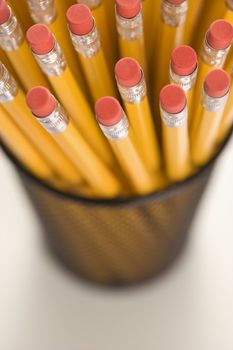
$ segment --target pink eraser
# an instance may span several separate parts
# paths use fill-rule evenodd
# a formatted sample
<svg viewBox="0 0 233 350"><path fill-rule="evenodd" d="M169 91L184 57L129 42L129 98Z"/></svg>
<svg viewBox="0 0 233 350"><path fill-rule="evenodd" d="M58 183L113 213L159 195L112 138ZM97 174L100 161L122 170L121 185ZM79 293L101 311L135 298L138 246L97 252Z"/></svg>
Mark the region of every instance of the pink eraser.
<svg viewBox="0 0 233 350"><path fill-rule="evenodd" d="M186 45L182 45L174 49L171 56L171 67L174 73L181 76L187 76L192 74L196 68L197 66L197 55L195 51L192 47Z"/></svg>
<svg viewBox="0 0 233 350"><path fill-rule="evenodd" d="M230 46L231 43L233 38L233 27L230 22L229 22L225 20L215 20L211 25L207 33L207 40L209 44L213 49L217 50L221 50L225 49Z"/></svg>
<svg viewBox="0 0 233 350"><path fill-rule="evenodd" d="M170 4L179 5L186 0L167 0Z"/></svg>
<svg viewBox="0 0 233 350"><path fill-rule="evenodd" d="M77 35L85 35L91 32L92 28L93 28L94 22L90 9L85 5L83 4L76 4L74 5L73 5L67 10L66 15L67 21L71 32Z"/></svg>
<svg viewBox="0 0 233 350"><path fill-rule="evenodd" d="M28 106L31 111L35 116L43 118L51 114L54 110L56 106L56 101L54 97L47 88L41 86L37 86L30 89L28 93L27 92L26 101Z"/></svg>
<svg viewBox="0 0 233 350"><path fill-rule="evenodd" d="M42 24L35 24L29 28L26 34L27 39L30 47L33 52L39 55L43 55L49 53L54 47L55 43L55 39L51 31L50 30L46 25Z"/></svg>
<svg viewBox="0 0 233 350"><path fill-rule="evenodd" d="M140 10L140 0L116 0L116 10L117 12L121 17L129 19L137 16Z"/></svg>
<svg viewBox="0 0 233 350"><path fill-rule="evenodd" d="M10 14L10 10L5 0L0 0L0 24L4 24L9 18Z"/></svg>
<svg viewBox="0 0 233 350"><path fill-rule="evenodd" d="M142 72L141 68L139 64L135 59L128 57L120 59L116 64L115 67L115 73L116 79L121 86L126 87L133 87L139 83L142 77Z"/></svg>
<svg viewBox="0 0 233 350"><path fill-rule="evenodd" d="M185 108L186 104L186 97L184 92L183 89L176 85L170 84L171 85L167 85L161 90L160 95L160 102L162 109L166 112L171 114L175 114L179 113Z"/></svg>
<svg viewBox="0 0 233 350"><path fill-rule="evenodd" d="M97 120L102 124L106 126L112 126L118 123L122 118L122 108L120 104L117 99L114 98L109 96L108 96L100 98L96 103L95 106L95 111Z"/></svg>
<svg viewBox="0 0 233 350"><path fill-rule="evenodd" d="M217 69L210 71L207 75L204 84L204 89L207 95L214 98L220 98L226 95L229 90L230 86L230 77L228 73L221 69Z"/></svg>

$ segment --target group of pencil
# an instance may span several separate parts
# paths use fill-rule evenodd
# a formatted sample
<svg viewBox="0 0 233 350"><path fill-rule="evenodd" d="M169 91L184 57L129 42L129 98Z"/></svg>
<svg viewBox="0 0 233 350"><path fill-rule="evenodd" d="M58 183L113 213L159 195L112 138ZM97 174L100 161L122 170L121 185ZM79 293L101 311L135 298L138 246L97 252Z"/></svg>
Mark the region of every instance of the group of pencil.
<svg viewBox="0 0 233 350"><path fill-rule="evenodd" d="M233 0L193 0L80 0L73 4L74 0L36 0L12 1L0 0L0 129L2 142L26 169L40 180L64 192L95 198L114 198L148 194L163 189L176 182L182 181L194 174L213 157L231 130L233 123Z"/></svg>

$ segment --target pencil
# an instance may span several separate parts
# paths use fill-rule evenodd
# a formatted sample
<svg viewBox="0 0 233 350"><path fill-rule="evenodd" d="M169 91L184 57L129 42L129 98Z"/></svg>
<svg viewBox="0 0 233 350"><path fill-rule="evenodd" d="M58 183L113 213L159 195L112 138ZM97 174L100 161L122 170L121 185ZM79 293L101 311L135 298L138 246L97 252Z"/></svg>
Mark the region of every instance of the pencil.
<svg viewBox="0 0 233 350"><path fill-rule="evenodd" d="M186 95L188 110L190 109L196 81L198 70L197 55L195 51L191 46L181 45L174 49L171 56L169 73L170 75L170 82L174 84L179 85L184 91ZM190 116L189 112L189 120L188 124L191 124Z"/></svg>
<svg viewBox="0 0 233 350"><path fill-rule="evenodd" d="M109 13L108 9L105 8L104 3L107 1L101 0L77 0L78 3L87 5L90 8L94 18L95 18L96 24L97 27L100 33L100 38L101 46L102 46L105 58L111 70L111 73L114 69L114 65L117 59L117 54L114 49L112 45L112 34L113 34L109 27L108 18ZM111 0L108 0L107 3L110 2L110 7L111 5L114 9L114 4L111 4ZM111 27L114 29L113 25Z"/></svg>
<svg viewBox="0 0 233 350"><path fill-rule="evenodd" d="M10 116L1 106L0 108L1 130L1 138L7 147L16 157L23 165L25 168L39 178L51 183L55 175L52 169L46 161L41 155L39 151L35 148L28 138L23 133Z"/></svg>
<svg viewBox="0 0 233 350"><path fill-rule="evenodd" d="M27 38L33 53L38 63L45 74L47 75L50 82L60 101L71 118L95 151L99 156L109 167L113 168L115 163L107 143L102 134L97 124L92 111L82 91L76 82L71 72L59 45L47 26L42 24L37 24L28 29Z"/></svg>
<svg viewBox="0 0 233 350"><path fill-rule="evenodd" d="M2 85L0 99L2 106L8 113L19 128L26 135L30 141L52 168L55 174L62 180L64 180L64 187L68 187L72 186L76 188L81 185L83 181L80 175L67 159L62 151L57 146L50 136L43 129L32 117L27 107L24 93L18 86L12 75L11 76L4 65L0 65L0 81Z"/></svg>
<svg viewBox="0 0 233 350"><path fill-rule="evenodd" d="M188 2L185 0L161 0L161 16L159 34L160 41L159 42L158 56L156 64L155 74L153 84L154 86L155 96L158 96L160 90L163 86L169 82L169 63L172 50L177 46L181 45L183 40L184 34L184 26L186 18L188 7Z"/></svg>
<svg viewBox="0 0 233 350"><path fill-rule="evenodd" d="M232 42L233 36L233 29L232 25L228 22L224 20L217 20L212 23L206 34L203 44L199 59L198 66L199 66L194 95L193 96L192 105L190 106L191 110L191 119L193 122L195 114L200 114L197 111L197 105L200 108L199 102L201 98L202 89L204 80L206 76L209 72L215 68L221 68L223 67Z"/></svg>
<svg viewBox="0 0 233 350"><path fill-rule="evenodd" d="M23 32L17 19L13 13L10 7L6 4L5 0L1 0L0 15L0 38L1 36L0 45L3 50L4 50L14 69L19 77L24 89L26 90L36 84L41 84L47 86L48 84L45 77L44 77L36 63L30 51L24 38Z"/></svg>
<svg viewBox="0 0 233 350"><path fill-rule="evenodd" d="M137 194L144 194L153 191L156 187L156 183L154 179L147 171L137 151L134 143L132 139L130 128L128 120L119 103L115 98L107 96L102 98L97 101L95 106L96 116L100 126L103 132L107 138L125 174L130 181Z"/></svg>
<svg viewBox="0 0 233 350"><path fill-rule="evenodd" d="M147 64L145 43L144 36L143 16L142 15L141 1L137 0L128 1L126 0L116 0L116 19L118 35L118 40L121 57L128 56L133 58L137 60L140 64L143 69L146 78L147 80Z"/></svg>
<svg viewBox="0 0 233 350"><path fill-rule="evenodd" d="M75 78L84 91L87 89L84 80L80 66L76 59L76 55L69 37L69 34L67 30L66 20L64 15L66 8L64 2L55 2L55 0L47 0L46 2L43 0L27 0L28 5L31 17L35 23L46 24L50 29L56 37L67 60L70 68Z"/></svg>
<svg viewBox="0 0 233 350"><path fill-rule="evenodd" d="M195 165L200 166L204 165L211 157L213 155L216 148L216 143L219 130L225 106L229 95L230 81L229 75L224 71L220 69L216 69L209 72L207 75L203 85L202 106L199 113L196 117L194 126L191 132L191 147L192 159Z"/></svg>
<svg viewBox="0 0 233 350"><path fill-rule="evenodd" d="M107 94L117 96L116 88L110 74L109 66L108 68L105 57L102 50L98 30L96 26L94 18L93 18L90 10L85 4L76 4L69 8L66 15L70 34L74 47L78 54L84 74L86 78L92 98L94 102L99 98Z"/></svg>
<svg viewBox="0 0 233 350"><path fill-rule="evenodd" d="M191 171L190 148L188 130L188 114L186 97L183 89L176 85L171 84L165 86L160 93L160 109L162 121L162 137L166 172L168 177L172 182L181 181L188 177Z"/></svg>
<svg viewBox="0 0 233 350"><path fill-rule="evenodd" d="M132 131L134 135L137 148L139 151L148 171L155 176L160 171L161 165L160 152L157 137L150 107L147 95L147 89L143 71L138 62L131 58L123 58L118 61L115 67L115 74L120 94L122 98Z"/></svg>
<svg viewBox="0 0 233 350"><path fill-rule="evenodd" d="M95 195L101 195L105 197L113 197L121 195L121 185L113 173L108 169L91 148L85 140L81 133L77 130L65 111L48 89L41 87L34 87L27 93L27 104L39 123L44 127L47 132L51 134L56 143L61 147L66 155L72 162L90 186Z"/></svg>

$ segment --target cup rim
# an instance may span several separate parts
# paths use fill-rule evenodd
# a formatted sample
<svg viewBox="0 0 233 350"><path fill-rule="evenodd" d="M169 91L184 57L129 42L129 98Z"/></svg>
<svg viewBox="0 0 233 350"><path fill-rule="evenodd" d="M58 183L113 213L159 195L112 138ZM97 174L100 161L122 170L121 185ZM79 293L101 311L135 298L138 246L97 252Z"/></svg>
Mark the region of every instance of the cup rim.
<svg viewBox="0 0 233 350"><path fill-rule="evenodd" d="M149 203L153 202L157 202L166 199L170 197L190 184L194 183L196 181L201 178L204 178L214 165L216 161L225 148L229 141L233 133L233 128L219 148L215 155L211 158L207 164L200 168L198 172L193 174L183 181L172 184L164 189L157 191L141 196L140 195L129 198L115 198L111 199L101 198L92 198L84 197L64 192L61 190L56 189L51 186L44 181L41 180L31 173L25 168L21 164L10 151L3 143L0 139L0 145L7 156L12 162L19 171L23 174L31 181L35 184L54 195L62 197L67 200L70 200L74 202L78 202L88 206L107 206L111 207L128 206L142 206Z"/></svg>

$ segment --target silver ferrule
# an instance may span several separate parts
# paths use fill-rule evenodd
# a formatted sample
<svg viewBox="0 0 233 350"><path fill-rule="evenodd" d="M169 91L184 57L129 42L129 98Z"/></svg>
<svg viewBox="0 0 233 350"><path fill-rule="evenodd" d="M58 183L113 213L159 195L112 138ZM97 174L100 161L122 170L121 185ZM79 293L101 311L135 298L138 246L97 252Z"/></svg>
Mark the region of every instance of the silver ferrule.
<svg viewBox="0 0 233 350"><path fill-rule="evenodd" d="M122 86L118 81L117 83L120 94L124 102L127 102L133 104L138 104L146 97L147 93L147 89L145 80L144 76L143 71L141 71L142 73L140 82L136 85L132 87L126 87Z"/></svg>
<svg viewBox="0 0 233 350"><path fill-rule="evenodd" d="M6 67L2 64L0 66L0 101L1 103L8 102L14 100L16 96L18 93L19 88L17 83L13 77L9 72Z"/></svg>
<svg viewBox="0 0 233 350"><path fill-rule="evenodd" d="M64 132L68 126L69 122L69 119L67 114L63 107L57 102L54 110L51 114L44 118L40 118L36 116L35 116L37 120L45 130L51 134L59 134Z"/></svg>
<svg viewBox="0 0 233 350"><path fill-rule="evenodd" d="M121 140L127 137L128 137L129 129L129 123L127 118L123 110L122 111L122 118L116 125L110 126L106 126L102 124L97 120L102 131L107 138L114 141Z"/></svg>
<svg viewBox="0 0 233 350"><path fill-rule="evenodd" d="M55 44L53 49L48 53L43 55L39 55L33 52L33 54L39 65L44 73L49 77L58 76L62 74L65 71L67 64L66 60L62 51L59 45L55 39Z"/></svg>
<svg viewBox="0 0 233 350"><path fill-rule="evenodd" d="M179 86L186 92L191 90L194 86L196 81L198 69L197 66L193 73L187 76L185 76L177 75L173 70L170 63L169 74L170 78L170 82Z"/></svg>
<svg viewBox="0 0 233 350"><path fill-rule="evenodd" d="M162 119L164 123L167 127L174 128L180 128L183 124L187 122L188 114L188 109L186 104L186 106L180 113L174 114L167 113L160 105L160 110Z"/></svg>
<svg viewBox="0 0 233 350"><path fill-rule="evenodd" d="M101 46L100 41L100 36L98 31L96 25L94 18L93 17L94 24L92 30L88 34L82 35L77 35L73 33L69 30L72 42L74 47L76 51L84 57L86 57L90 58L97 54L100 49Z"/></svg>
<svg viewBox="0 0 233 350"><path fill-rule="evenodd" d="M227 94L220 98L214 98L207 95L204 88L203 87L202 94L202 105L204 109L210 112L216 112L224 109L225 106L229 95L229 91Z"/></svg>
<svg viewBox="0 0 233 350"><path fill-rule="evenodd" d="M86 5L91 9L93 9L99 6L102 2L102 0L78 0L77 2L81 4L85 4ZM106 0L108 1L110 0Z"/></svg>
<svg viewBox="0 0 233 350"><path fill-rule="evenodd" d="M208 65L217 67L219 66L223 66L224 63L226 59L228 53L230 49L230 45L228 48L221 50L216 50L212 48L209 44L207 38L207 34L206 36L201 49L201 56L203 61Z"/></svg>
<svg viewBox="0 0 233 350"><path fill-rule="evenodd" d="M226 4L229 9L229 10L233 11L233 0L225 0Z"/></svg>
<svg viewBox="0 0 233 350"><path fill-rule="evenodd" d="M116 6L115 8L116 20L117 26L117 30L120 37L125 40L134 40L138 39L142 37L144 32L143 25L143 20L142 11L141 9L136 17L129 19L121 17L117 12Z"/></svg>
<svg viewBox="0 0 233 350"><path fill-rule="evenodd" d="M172 4L168 1L166 0L162 0L161 5L161 17L164 23L172 27L176 27L180 25L185 22L186 17L188 8L188 1L186 0L181 3L182 4L176 5Z"/></svg>
<svg viewBox="0 0 233 350"><path fill-rule="evenodd" d="M22 30L20 25L17 20L17 19L11 10L9 6L10 14L8 20L4 23L0 25L0 45L3 50L9 51L13 51L18 49L22 43L24 39Z"/></svg>
<svg viewBox="0 0 233 350"><path fill-rule="evenodd" d="M50 24L54 22L56 18L57 14L56 6L54 0L27 0L29 11L32 18L35 23L39 23Z"/></svg>

